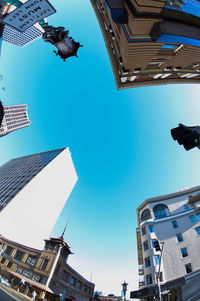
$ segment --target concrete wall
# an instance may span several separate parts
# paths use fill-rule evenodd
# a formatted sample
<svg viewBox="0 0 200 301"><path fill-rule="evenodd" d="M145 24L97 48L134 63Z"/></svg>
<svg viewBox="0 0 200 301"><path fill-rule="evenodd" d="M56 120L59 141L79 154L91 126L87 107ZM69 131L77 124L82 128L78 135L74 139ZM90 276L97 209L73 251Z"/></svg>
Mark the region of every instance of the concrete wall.
<svg viewBox="0 0 200 301"><path fill-rule="evenodd" d="M69 149L68 148L63 151L53 160L19 192L5 208L0 212L0 234L19 243L41 249L44 243L44 239L49 236L55 223L61 212L77 180L77 176L71 157Z"/></svg>

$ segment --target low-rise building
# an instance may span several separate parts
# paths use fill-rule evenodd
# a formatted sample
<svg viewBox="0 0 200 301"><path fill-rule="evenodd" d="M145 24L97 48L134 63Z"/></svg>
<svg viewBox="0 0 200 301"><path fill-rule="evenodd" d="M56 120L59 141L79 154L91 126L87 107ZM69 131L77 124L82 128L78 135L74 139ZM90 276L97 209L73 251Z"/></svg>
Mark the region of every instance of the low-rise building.
<svg viewBox="0 0 200 301"><path fill-rule="evenodd" d="M7 278L11 284L13 288L22 290L26 294L31 295L34 290L37 292L37 300L41 300L45 297L48 301L60 300L60 295L65 294L65 300L72 301L91 301L94 290L94 284L87 280L67 263L68 257L71 253L70 248L64 240L62 236L59 238L52 238L45 240L45 245L43 250L38 250L7 239L6 237L0 236L0 243L1 249L0 254L0 275ZM19 287L23 282L24 284Z"/></svg>
<svg viewBox="0 0 200 301"><path fill-rule="evenodd" d="M139 278L139 291L135 291L131 293L131 298L150 300L154 300L153 298L158 295L158 276L160 276L161 291L163 295L163 300L178 301L185 301L200 300L200 292L199 288L200 274L200 260L199 256L200 242L200 186L175 193L148 199L141 204L137 209L138 220L137 237L138 256ZM154 244L158 240L161 250L156 251Z"/></svg>

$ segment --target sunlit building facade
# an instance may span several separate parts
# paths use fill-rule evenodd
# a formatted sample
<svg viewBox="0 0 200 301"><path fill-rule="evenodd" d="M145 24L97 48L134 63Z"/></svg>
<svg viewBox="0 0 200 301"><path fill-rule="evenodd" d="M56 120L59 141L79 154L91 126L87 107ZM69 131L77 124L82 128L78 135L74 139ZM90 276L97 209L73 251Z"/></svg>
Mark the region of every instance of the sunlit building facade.
<svg viewBox="0 0 200 301"><path fill-rule="evenodd" d="M131 298L138 298L146 300L152 300L158 293L158 275L160 266L160 276L161 290L163 294L163 300L171 301L175 300L180 301L186 301L199 300L200 296L199 286L200 276L200 260L199 256L200 242L200 186L194 188L185 190L175 193L145 200L137 209L138 222L137 235L138 258L139 270L139 286L140 290L131 293ZM158 240L161 251L156 251L154 244Z"/></svg>
<svg viewBox="0 0 200 301"><path fill-rule="evenodd" d="M49 236L53 228L55 223L61 212L77 180L76 172L72 160L69 148L64 148L13 159L9 161L0 167L0 233L9 239L17 241L22 244L31 246L37 248L41 248L44 238Z"/></svg>
<svg viewBox="0 0 200 301"><path fill-rule="evenodd" d="M174 0L170 1L166 0L103 0L91 0L95 12L104 38L112 67L116 83L118 89L151 85L171 84L180 83L200 83L200 31L199 27L200 23L200 2L197 0Z"/></svg>
<svg viewBox="0 0 200 301"><path fill-rule="evenodd" d="M1 126L0 127L0 137L3 136L4 136L16 130L21 129L30 125L31 122L30 121L28 117L27 109L27 105L23 104L21 105L15 105L3 106L4 108L4 115Z"/></svg>

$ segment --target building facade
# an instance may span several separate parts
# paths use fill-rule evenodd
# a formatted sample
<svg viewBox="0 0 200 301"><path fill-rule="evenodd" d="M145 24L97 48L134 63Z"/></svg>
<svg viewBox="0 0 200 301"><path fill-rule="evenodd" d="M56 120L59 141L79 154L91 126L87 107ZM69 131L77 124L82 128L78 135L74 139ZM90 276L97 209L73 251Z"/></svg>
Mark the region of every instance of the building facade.
<svg viewBox="0 0 200 301"><path fill-rule="evenodd" d="M91 0L95 12L104 38L112 67L117 87L119 89L142 86L167 84L174 83L200 83L200 40L199 36L200 14L200 2L197 0L113 0Z"/></svg>
<svg viewBox="0 0 200 301"><path fill-rule="evenodd" d="M69 247L62 237L58 238L52 238L45 240L45 247L41 250L32 248L7 239L7 238L0 236L1 255L0 256L0 275L7 278L11 284L12 287L31 297L33 290L37 292L37 296L36 300L41 300L45 297L49 301L53 301L60 300L60 295L64 293L65 295L65 300L70 301L91 301L94 290L94 284L88 281L73 269L67 262L69 255L72 254Z"/></svg>
<svg viewBox="0 0 200 301"><path fill-rule="evenodd" d="M3 106L4 110L4 115L1 126L0 127L0 137L8 134L16 130L29 126L31 122L30 121L28 117L27 109L27 105L23 104L25 105L15 105Z"/></svg>
<svg viewBox="0 0 200 301"><path fill-rule="evenodd" d="M23 32L23 33L8 25L4 25L3 36L3 40L10 43L20 47L22 47L26 46L35 40L41 37L44 31L41 26L37 22L36 24L32 26ZM3 18L4 17L15 9L16 7L8 3L7 4L3 1L0 0L0 5L2 5L1 12L0 10L1 18ZM27 2L24 0L20 1L23 2Z"/></svg>
<svg viewBox="0 0 200 301"><path fill-rule="evenodd" d="M30 245L35 248L40 248L43 244L43 238L49 236L57 219L61 212L77 180L76 172L72 160L69 148L63 148L14 159L9 161L0 167L0 228L1 234L9 239L16 241L24 245Z"/></svg>
<svg viewBox="0 0 200 301"><path fill-rule="evenodd" d="M163 293L163 300L176 300L181 301L200 300L200 292L199 288L200 274L200 260L199 256L200 240L200 186L180 192L145 200L137 209L138 221L137 238L139 273L139 291L132 292L131 298L142 297L146 300L154 300L152 296L156 296L158 292L157 287L159 267L160 265L160 272L161 290ZM156 251L153 244L157 241L159 242L161 251Z"/></svg>

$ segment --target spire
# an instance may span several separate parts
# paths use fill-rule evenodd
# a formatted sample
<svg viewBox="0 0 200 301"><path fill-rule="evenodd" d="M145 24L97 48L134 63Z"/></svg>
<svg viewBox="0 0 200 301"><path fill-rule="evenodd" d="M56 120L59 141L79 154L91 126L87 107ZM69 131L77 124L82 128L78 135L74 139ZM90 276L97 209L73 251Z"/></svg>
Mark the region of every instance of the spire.
<svg viewBox="0 0 200 301"><path fill-rule="evenodd" d="M61 237L63 240L65 232L70 219L70 217L69 217L64 229L62 234Z"/></svg>

